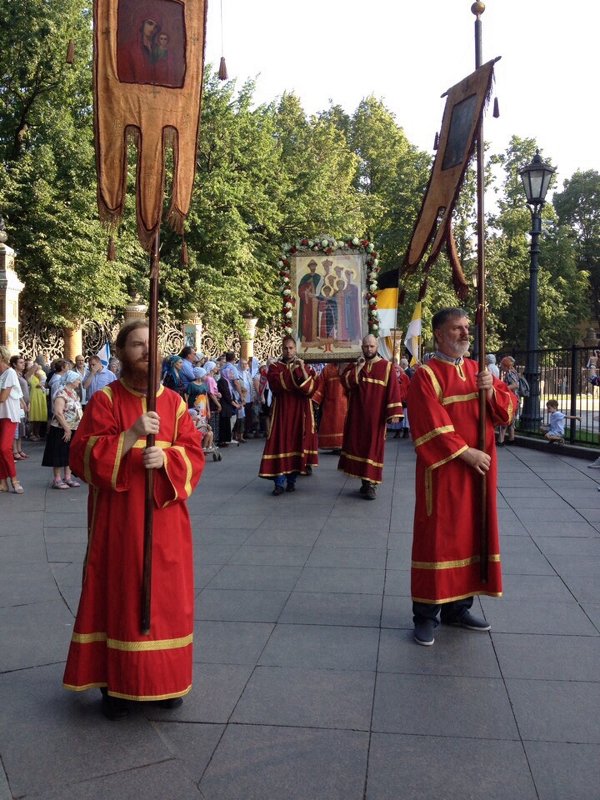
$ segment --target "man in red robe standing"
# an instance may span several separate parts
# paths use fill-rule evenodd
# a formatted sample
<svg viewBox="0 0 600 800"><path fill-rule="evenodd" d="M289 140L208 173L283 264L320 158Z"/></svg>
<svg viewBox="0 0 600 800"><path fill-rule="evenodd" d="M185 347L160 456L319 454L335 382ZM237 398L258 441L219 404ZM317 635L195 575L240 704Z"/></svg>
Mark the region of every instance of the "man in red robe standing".
<svg viewBox="0 0 600 800"><path fill-rule="evenodd" d="M345 365L331 363L326 365L319 376L317 388L312 398L321 408L320 422L318 432L318 448L324 450L330 450L339 456L342 447L344 426L348 407L348 393L341 381L341 376Z"/></svg>
<svg viewBox="0 0 600 800"><path fill-rule="evenodd" d="M270 427L259 469L259 477L273 480L275 484L273 491L274 496L294 491L298 474L310 474L313 465L318 465L318 452L316 428L311 398L316 388L315 372L297 357L295 340L291 337L284 337L282 344L282 358L268 367L267 378L269 387L273 395Z"/></svg>
<svg viewBox="0 0 600 800"><path fill-rule="evenodd" d="M157 412L146 411L149 348L147 323L137 320L124 325L116 339L117 354L122 364L121 378L93 395L70 448L70 467L89 484L88 511L89 537L81 596L64 675L64 687L78 692L94 686L102 690L102 710L109 719L118 719L128 714L128 701L155 701L165 708L176 708L192 687L193 571L191 528L186 503L200 477L204 463L201 440L182 399L174 392L161 386L157 393ZM154 506L151 623L150 635L140 633L144 525L145 471L154 469ZM146 448L146 435L156 434L155 447Z"/></svg>
<svg viewBox="0 0 600 800"><path fill-rule="evenodd" d="M341 380L349 393L349 404L344 431L343 445L338 467L347 474L362 479L360 493L365 499L372 500L376 499L376 486L382 482L386 428L386 422L397 422L402 414L402 402L401 389L391 362L377 355L377 339L371 334L362 340L362 356L355 364L348 366Z"/></svg>
<svg viewBox="0 0 600 800"><path fill-rule="evenodd" d="M469 348L469 324L465 310L458 308L445 308L434 315L432 325L437 347L436 355L414 373L408 395L412 435L417 456L416 471L416 491L411 578L416 643L432 646L439 615L442 623L477 631L489 631L490 624L470 612L474 595L501 596L502 590L496 506L496 486L497 470L494 427L510 425L518 402L506 385L486 370L478 374L477 362L463 357ZM486 476L486 511L488 526L488 581L483 583L480 576L480 533L479 528L482 476ZM478 389L484 389L487 396L485 451L478 449L479 406Z"/></svg>

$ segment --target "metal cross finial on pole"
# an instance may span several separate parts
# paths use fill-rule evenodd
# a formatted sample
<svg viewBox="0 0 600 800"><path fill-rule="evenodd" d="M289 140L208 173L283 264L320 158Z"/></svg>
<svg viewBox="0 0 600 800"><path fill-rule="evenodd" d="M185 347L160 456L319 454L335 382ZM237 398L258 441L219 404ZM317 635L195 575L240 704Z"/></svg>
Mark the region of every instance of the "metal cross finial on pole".
<svg viewBox="0 0 600 800"><path fill-rule="evenodd" d="M484 193L485 188L483 124L483 113L476 134L477 206L477 309L476 320L478 347L478 364L480 373L486 369L485 357L486 353L485 308L486 301L485 246ZM489 548L487 528L487 478L484 474L481 479L480 510L480 576L483 583L488 581L488 562ZM474 2L470 8L475 17L475 66L478 70L482 65L482 26L480 17L485 10L485 4L481 2ZM485 390L479 390L479 435L478 448L485 451L486 444L486 407L487 399Z"/></svg>

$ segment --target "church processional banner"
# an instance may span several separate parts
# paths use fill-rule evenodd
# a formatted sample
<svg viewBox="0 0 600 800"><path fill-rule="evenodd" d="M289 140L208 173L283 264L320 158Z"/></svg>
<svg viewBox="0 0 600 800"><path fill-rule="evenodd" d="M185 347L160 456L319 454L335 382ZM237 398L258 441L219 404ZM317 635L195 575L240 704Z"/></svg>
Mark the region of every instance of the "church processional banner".
<svg viewBox="0 0 600 800"><path fill-rule="evenodd" d="M343 240L329 239L302 239L295 245L285 245L279 264L283 307L284 331L295 338L299 356L308 361L325 362L353 360L360 356L362 338L369 333L378 336L379 325L375 295L378 266L377 254L372 243L356 238Z"/></svg>
<svg viewBox="0 0 600 800"><path fill-rule="evenodd" d="M162 216L165 179L165 148L173 148L173 175L168 222L180 234L189 210L194 179L202 82L206 5L206 0L94 0L94 80L96 157L98 177L98 206L101 219L116 228L123 214L127 179L127 146L130 139L137 143L136 202L138 236L144 247L150 248Z"/></svg>

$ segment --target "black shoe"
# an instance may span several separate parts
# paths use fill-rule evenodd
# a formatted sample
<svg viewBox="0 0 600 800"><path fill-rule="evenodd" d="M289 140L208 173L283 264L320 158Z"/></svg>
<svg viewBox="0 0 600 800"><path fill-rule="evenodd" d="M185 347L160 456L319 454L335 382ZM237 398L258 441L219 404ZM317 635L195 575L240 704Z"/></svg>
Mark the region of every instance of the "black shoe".
<svg viewBox="0 0 600 800"><path fill-rule="evenodd" d="M283 486L275 486L275 487L272 492L273 496L278 496L284 493L285 490Z"/></svg>
<svg viewBox="0 0 600 800"><path fill-rule="evenodd" d="M163 700L157 701L158 707L165 709L175 709L183 705L183 700L180 696L175 698L170 698Z"/></svg>
<svg viewBox="0 0 600 800"><path fill-rule="evenodd" d="M365 495L367 492L370 485L369 481L362 480L361 486L359 490L360 494Z"/></svg>
<svg viewBox="0 0 600 800"><path fill-rule="evenodd" d="M111 721L116 721L124 719L129 716L129 706L126 700L108 695L107 691L104 687L102 690L102 696L101 709L104 716Z"/></svg>
<svg viewBox="0 0 600 800"><path fill-rule="evenodd" d="M428 619L422 619L415 622L414 633L414 638L417 644L424 646L432 646L434 643L434 630L435 626L433 621Z"/></svg>
<svg viewBox="0 0 600 800"><path fill-rule="evenodd" d="M341 448L336 448L331 450L331 454L334 455L338 456L341 455L342 451Z"/></svg>
<svg viewBox="0 0 600 800"><path fill-rule="evenodd" d="M410 434L410 432L408 428L403 429L403 432L402 439L409 438Z"/></svg>
<svg viewBox="0 0 600 800"><path fill-rule="evenodd" d="M484 632L491 630L491 626L485 619L474 616L470 611L467 611L458 618L449 620L442 620L443 624L464 628L470 630Z"/></svg>
<svg viewBox="0 0 600 800"><path fill-rule="evenodd" d="M286 492L295 492L296 488L294 483L288 483L286 487Z"/></svg>
<svg viewBox="0 0 600 800"><path fill-rule="evenodd" d="M313 469L312 471L312 466L308 465L307 464L306 471L306 475L308 476L312 475Z"/></svg>
<svg viewBox="0 0 600 800"><path fill-rule="evenodd" d="M375 500L376 498L376 489L375 485L371 484L366 488L366 490L363 495L366 500Z"/></svg>

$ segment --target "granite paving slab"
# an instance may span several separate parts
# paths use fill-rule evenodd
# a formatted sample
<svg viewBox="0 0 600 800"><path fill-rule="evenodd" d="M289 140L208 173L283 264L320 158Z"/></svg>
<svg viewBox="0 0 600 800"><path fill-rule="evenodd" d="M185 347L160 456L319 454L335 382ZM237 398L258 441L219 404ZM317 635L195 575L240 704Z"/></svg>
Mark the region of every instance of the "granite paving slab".
<svg viewBox="0 0 600 800"><path fill-rule="evenodd" d="M517 740L519 738L508 696L502 680L492 678L382 673L378 675L375 698L372 727L374 732L403 733L427 736L438 735L452 737L460 730L460 734L468 738Z"/></svg>
<svg viewBox="0 0 600 800"><path fill-rule="evenodd" d="M2 646L0 650L0 672L27 668L65 660L73 626L73 617L71 611L62 599L0 608L0 629L2 633Z"/></svg>
<svg viewBox="0 0 600 800"><path fill-rule="evenodd" d="M381 596L376 594L358 594L315 592L314 593L295 591L290 594L286 604L279 618L279 622L297 624L369 627L379 628L381 613Z"/></svg>
<svg viewBox="0 0 600 800"><path fill-rule="evenodd" d="M327 670L303 670L295 668L259 666L255 670L231 718L233 722L252 724L344 729L368 731L370 725L375 672Z"/></svg>
<svg viewBox="0 0 600 800"><path fill-rule="evenodd" d="M258 662L261 666L297 667L301 669L331 669L367 671L376 669L379 634L377 629L342 626L330 626L291 624L279 624L275 628Z"/></svg>
<svg viewBox="0 0 600 800"><path fill-rule="evenodd" d="M115 725L103 718L100 712L100 693L96 690L80 693L66 692L61 686L64 664L59 664L0 674L0 750L4 767L14 796L18 797L45 791L50 787L63 786L160 762L169 757L167 749L150 725L140 714ZM32 746L36 748L32 758Z"/></svg>
<svg viewBox="0 0 600 800"><path fill-rule="evenodd" d="M420 736L374 733L371 742L366 800L389 800L396 797L405 800L420 800L438 798L446 800L460 800L485 798L491 800L538 800L521 742L465 739L456 736L448 737ZM461 732L461 720L457 720L457 732Z"/></svg>
<svg viewBox="0 0 600 800"><path fill-rule="evenodd" d="M500 672L491 639L488 634L453 629L446 626L438 626L435 631L435 644L433 648L416 646L414 642L412 630L391 629L382 630L378 661L378 671L422 675L468 676L500 678Z"/></svg>
<svg viewBox="0 0 600 800"><path fill-rule="evenodd" d="M318 800L362 800L367 763L368 735L362 732L248 725L230 725L227 730L200 784L203 797L213 800Z"/></svg>
<svg viewBox="0 0 600 800"><path fill-rule="evenodd" d="M202 662L226 664L255 664L274 628L273 624L224 621L208 621L202 620L195 623L194 643L195 641L194 660Z"/></svg>
<svg viewBox="0 0 600 800"><path fill-rule="evenodd" d="M302 566L272 566L227 564L221 567L214 579L210 581L210 588L217 589L232 589L290 591L294 588L302 571Z"/></svg>
<svg viewBox="0 0 600 800"><path fill-rule="evenodd" d="M600 681L600 675L598 667L600 663L600 636L591 636L529 635L527 639L527 647L523 649L523 637L519 634L509 634L495 633L494 644L501 670L504 678L533 678L545 680L584 681Z"/></svg>
<svg viewBox="0 0 600 800"><path fill-rule="evenodd" d="M143 795L146 800L163 800L170 797L179 800L203 800L193 780L183 771L181 762L175 759L166 759L159 762L110 773L93 779L81 780L59 788L30 796L36 800L98 800L98 798L119 798L119 800L140 800L140 787L144 786Z"/></svg>
<svg viewBox="0 0 600 800"><path fill-rule="evenodd" d="M596 682L555 681L526 679L506 679L506 685L521 736L525 740L600 744L600 683Z"/></svg>
<svg viewBox="0 0 600 800"><path fill-rule="evenodd" d="M227 723L254 669L253 664L242 664L244 665L195 663L194 667L192 691L185 697L183 705L173 710L162 709L154 704L146 704L143 710L147 719L173 724L178 723L200 723L223 724Z"/></svg>
<svg viewBox="0 0 600 800"><path fill-rule="evenodd" d="M341 593L374 594L380 595L383 588L385 573L385 569L330 567L309 567L304 568L294 588L298 591L305 592Z"/></svg>
<svg viewBox="0 0 600 800"><path fill-rule="evenodd" d="M485 616L492 626L492 635L495 639L495 633L546 634L584 636L595 636L597 632L580 605L572 598L570 602L554 601L550 604L542 600L510 600L505 597L501 599L482 597L481 600Z"/></svg>
<svg viewBox="0 0 600 800"><path fill-rule="evenodd" d="M306 563L306 567L354 568L385 569L387 552L385 547L365 548L339 547L317 543L311 551Z"/></svg>
<svg viewBox="0 0 600 800"><path fill-rule="evenodd" d="M201 620L255 622L276 622L290 594L284 591L258 590L219 589L205 588L198 596L196 601L195 618Z"/></svg>
<svg viewBox="0 0 600 800"><path fill-rule="evenodd" d="M565 584L577 600L581 603L591 602L592 603L600 603L600 581L597 575L588 576L570 575L563 576L563 579Z"/></svg>
<svg viewBox="0 0 600 800"><path fill-rule="evenodd" d="M535 782L539 800L590 800L594 795L593 787L600 788L600 746L579 744L525 741L524 745Z"/></svg>

